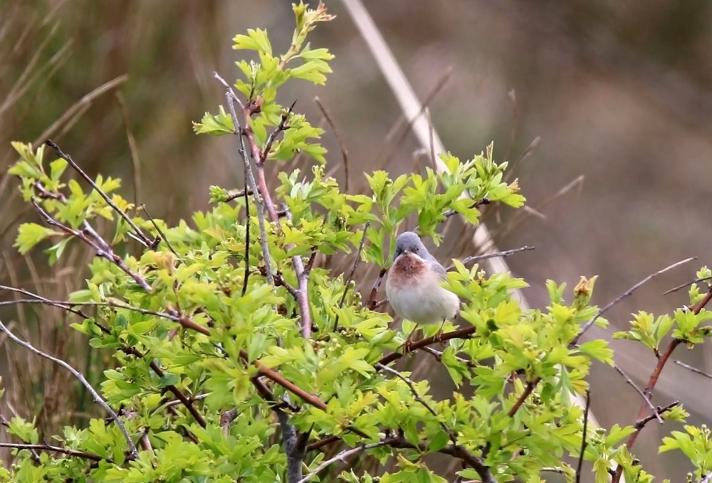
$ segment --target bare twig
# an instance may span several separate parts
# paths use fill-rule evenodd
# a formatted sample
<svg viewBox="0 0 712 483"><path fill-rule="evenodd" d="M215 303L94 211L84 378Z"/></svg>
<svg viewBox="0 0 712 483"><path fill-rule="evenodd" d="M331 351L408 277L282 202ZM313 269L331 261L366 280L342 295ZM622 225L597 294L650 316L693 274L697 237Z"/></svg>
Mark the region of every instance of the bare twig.
<svg viewBox="0 0 712 483"><path fill-rule="evenodd" d="M116 91L115 95L120 106L130 153L131 157L133 172L134 204L138 206L141 190L141 164L137 144L131 128L129 113L125 100L120 91Z"/></svg>
<svg viewBox="0 0 712 483"><path fill-rule="evenodd" d="M502 251L467 257L459 261L464 265L468 265L478 261L496 257L506 257L526 251L535 250L535 247L526 245L519 248L511 249ZM451 270L455 268L455 264L448 266L446 270Z"/></svg>
<svg viewBox="0 0 712 483"><path fill-rule="evenodd" d="M689 370L695 373L703 376L707 378L712 379L712 374L706 372L693 366L689 365L678 360L673 360L673 362L684 368Z"/></svg>
<svg viewBox="0 0 712 483"><path fill-rule="evenodd" d="M652 413L661 425L663 422L655 407L648 397L634 382L619 366L614 364L613 367L624 379L641 397L648 406L652 411Z"/></svg>
<svg viewBox="0 0 712 483"><path fill-rule="evenodd" d="M46 444L13 443L4 442L0 442L0 448L25 449L33 451L43 451L61 453L71 457L79 457L94 461L101 461L103 458L95 454L63 447Z"/></svg>
<svg viewBox="0 0 712 483"><path fill-rule="evenodd" d="M649 422L657 418L655 413L652 413L647 416L637 420L633 426L637 429L641 429ZM667 405L656 408L656 412L659 416L678 406L681 404L680 401L675 401Z"/></svg>
<svg viewBox="0 0 712 483"><path fill-rule="evenodd" d="M46 144L55 150L60 157L68 162L92 187L117 214L129 225L140 240L139 240L146 248L153 247L154 241L148 238L125 212L118 207L111 199L94 181L73 159L73 158L64 152L62 150L54 141L48 139L44 142Z"/></svg>
<svg viewBox="0 0 712 483"><path fill-rule="evenodd" d="M595 322L599 318L605 314L605 313L624 299L631 295L639 288L656 277L663 274L668 271L687 263L697 259L694 257L690 257L674 263L645 277L599 310L597 314L583 325L579 333L572 341L570 345L575 345L585 333Z"/></svg>
<svg viewBox="0 0 712 483"><path fill-rule="evenodd" d="M356 270L361 261L361 254L362 254L366 239L366 234L371 222L367 222L364 227L362 232L362 236L350 271L345 281L344 288L339 303L339 308L342 308L351 285ZM335 321L333 330L337 331L339 318L337 316Z"/></svg>
<svg viewBox="0 0 712 483"><path fill-rule="evenodd" d="M95 402L99 405L106 411L122 433L127 443L130 456L133 460L139 453L123 423L115 412L95 389L91 385L82 374L65 361L44 352L36 348L28 342L18 337L12 332L0 321L0 331L2 331L14 342L32 352L57 364L65 369L73 375L86 389L92 396Z"/></svg>
<svg viewBox="0 0 712 483"><path fill-rule="evenodd" d="M244 187L243 192L245 207L245 250L244 261L245 267L243 277L243 283L240 295L245 296L248 286L250 270L250 227L251 221L250 217L249 192L247 185L248 183L248 167L247 163L244 163Z"/></svg>
<svg viewBox="0 0 712 483"><path fill-rule="evenodd" d="M590 393L588 390L586 393L586 402L585 406L584 415L581 446L577 465L576 474L576 483L580 483L580 479L581 473L585 450L587 445L587 434L588 418L590 406Z"/></svg>
<svg viewBox="0 0 712 483"><path fill-rule="evenodd" d="M340 132L337 128L329 112L321 101L319 97L315 97L314 100L328 124L333 132L340 150L344 169L344 191L348 193L349 191L349 183L350 179L349 170L349 164L348 151Z"/></svg>
<svg viewBox="0 0 712 483"><path fill-rule="evenodd" d="M378 302L377 302L376 298L379 290L384 278L388 271L386 268L382 268L379 273L370 292L368 300L366 305L370 310L374 310Z"/></svg>
<svg viewBox="0 0 712 483"><path fill-rule="evenodd" d="M325 460L303 478L297 483L305 483L309 481L331 465L340 461L345 463L347 458L365 451L371 449L389 445L392 440L389 439L388 439L374 443L360 445L353 448L346 449L338 453L332 457Z"/></svg>
<svg viewBox="0 0 712 483"><path fill-rule="evenodd" d="M153 226L156 230L159 235L160 240L164 241L169 249L176 257L180 258L180 257L174 248L173 248L168 239L146 208L145 204L142 204L140 207ZM157 245L157 244L154 239L154 244Z"/></svg>
<svg viewBox="0 0 712 483"><path fill-rule="evenodd" d="M702 277L704 278L699 278L692 281L688 282L685 283L672 288L664 292L663 295L667 295L694 284L697 283L704 281L711 280L712 278L712 277Z"/></svg>

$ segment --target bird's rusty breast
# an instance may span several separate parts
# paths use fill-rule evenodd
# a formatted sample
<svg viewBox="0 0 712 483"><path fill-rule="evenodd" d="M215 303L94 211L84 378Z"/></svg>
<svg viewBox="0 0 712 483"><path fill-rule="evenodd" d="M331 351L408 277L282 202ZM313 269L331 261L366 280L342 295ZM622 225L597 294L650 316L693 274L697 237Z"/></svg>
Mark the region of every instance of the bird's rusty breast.
<svg viewBox="0 0 712 483"><path fill-rule="evenodd" d="M389 282L396 285L402 285L414 282L423 275L427 270L426 263L418 256L410 253L406 253L399 256L389 271Z"/></svg>

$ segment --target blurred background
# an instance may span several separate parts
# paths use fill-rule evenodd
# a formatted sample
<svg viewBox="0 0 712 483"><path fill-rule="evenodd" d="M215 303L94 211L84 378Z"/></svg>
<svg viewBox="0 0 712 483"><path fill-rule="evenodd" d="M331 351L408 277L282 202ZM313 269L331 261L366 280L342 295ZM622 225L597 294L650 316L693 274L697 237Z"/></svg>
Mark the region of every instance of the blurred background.
<svg viewBox="0 0 712 483"><path fill-rule="evenodd" d="M532 283L525 293L533 307L546 305L544 282L549 278L575 285L580 275L600 274L594 301L602 306L648 274L690 255L699 260L658 278L615 307L608 317L614 327L623 328L634 311L668 312L686 302L686 291L664 296L664 290L694 278L695 266L712 263L709 214L712 192L712 3L704 0L650 0L646 2L599 0L521 1L450 0L364 0L421 99L428 99L432 122L450 151L467 158L494 141L496 159L512 161L530 209L526 216L512 216L508 210L490 209L486 218L501 250L531 244L537 249L508 259L513 272ZM82 275L69 267L92 255L77 249L50 271L43 256L21 257L12 246L18 223L37 219L18 199L14 180L4 174L14 159L10 140L38 141L52 135L87 171L124 178L124 195L146 204L152 215L173 222L207 206L209 184L238 187L242 185L229 140L193 135L190 123L223 102L222 90L211 74L216 70L229 80L236 76L231 38L249 27L267 27L276 49L288 45L294 17L286 0L241 1L137 0L130 2L0 0L0 249L0 283L28 288L58 299L82 285ZM414 137L405 129L400 110L363 41L340 2L329 1L337 20L321 26L313 35L312 45L329 47L336 56L327 87L292 84L281 103L297 100L297 109L324 126L330 162L340 164L339 144L313 99L317 94L330 114L349 152L352 190L364 187L363 171L387 168L393 175L427 166ZM35 417L47 431L67 422L67 415L80 420L91 401L81 392L70 398L63 391L67 376L24 352L7 350L2 344L0 371L8 391L0 411L5 416ZM0 316L49 352L71 354L76 364L87 367L108 355L85 351L85 341L65 327L61 314L50 309L0 308ZM594 367L591 407L604 426L634 422L640 398L610 367ZM666 367L654 399L659 404L682 399L695 422L712 422L712 381L671 363ZM675 426L647 427L635 450L645 465L657 475L681 482L688 467L674 456L656 454L660 436ZM653 356L626 342L615 342L617 362L643 387L655 362ZM676 357L712 373L712 352L679 350ZM436 252L441 259L469 253L466 245L454 253L447 244ZM610 337L610 332L597 329L589 335ZM137 166L141 182L132 183Z"/></svg>

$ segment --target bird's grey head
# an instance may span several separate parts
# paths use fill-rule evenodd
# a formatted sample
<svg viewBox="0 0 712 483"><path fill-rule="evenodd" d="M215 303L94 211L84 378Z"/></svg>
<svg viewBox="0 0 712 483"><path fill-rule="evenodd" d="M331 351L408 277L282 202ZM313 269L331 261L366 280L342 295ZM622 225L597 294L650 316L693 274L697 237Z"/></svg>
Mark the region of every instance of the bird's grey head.
<svg viewBox="0 0 712 483"><path fill-rule="evenodd" d="M396 258L400 255L406 252L413 253L424 259L430 259L431 257L428 251L417 234L413 232L403 232L397 237L396 244L396 248L394 258Z"/></svg>

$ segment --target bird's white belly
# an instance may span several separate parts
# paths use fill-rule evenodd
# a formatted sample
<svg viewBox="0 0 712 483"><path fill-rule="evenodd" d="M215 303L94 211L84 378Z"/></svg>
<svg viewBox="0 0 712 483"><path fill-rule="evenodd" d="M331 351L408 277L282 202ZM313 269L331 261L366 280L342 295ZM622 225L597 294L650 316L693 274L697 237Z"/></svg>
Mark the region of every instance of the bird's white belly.
<svg viewBox="0 0 712 483"><path fill-rule="evenodd" d="M451 319L456 315L459 308L459 299L455 294L441 287L439 277L433 277L429 280L416 284L408 284L404 286L397 287L393 284L386 283L386 291L389 302L395 312L403 318L419 323L432 323L441 322L445 319Z"/></svg>

